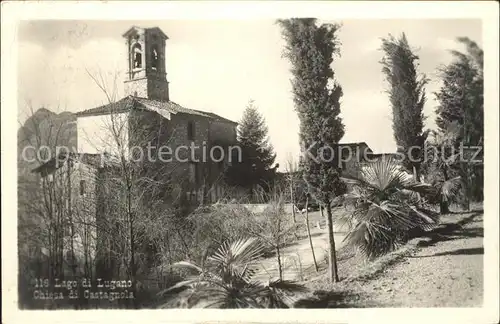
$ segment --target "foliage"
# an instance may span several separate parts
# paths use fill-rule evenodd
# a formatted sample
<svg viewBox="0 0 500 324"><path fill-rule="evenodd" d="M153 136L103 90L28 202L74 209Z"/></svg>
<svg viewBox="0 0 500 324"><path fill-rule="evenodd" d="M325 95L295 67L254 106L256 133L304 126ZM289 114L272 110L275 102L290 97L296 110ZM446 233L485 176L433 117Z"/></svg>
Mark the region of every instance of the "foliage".
<svg viewBox="0 0 500 324"><path fill-rule="evenodd" d="M192 234L188 236L188 241L191 242L189 250L192 259L200 263L204 253L211 250L215 246L219 246L228 241L233 241L248 233L255 223L255 215L252 213L241 204L236 203L234 204L217 204L210 206L199 208L190 214L185 220L192 224Z"/></svg>
<svg viewBox="0 0 500 324"><path fill-rule="evenodd" d="M191 271L192 275L185 280L160 293L163 294L182 287L191 290L191 307L203 300L207 303L202 305L206 308L287 308L289 304L289 294L297 292L305 291L305 287L290 281L277 280L266 283L253 280L257 270L254 263L262 256L264 245L258 240L254 238L246 238L224 243L211 255L206 254L200 265L185 261L177 263L173 266Z"/></svg>
<svg viewBox="0 0 500 324"><path fill-rule="evenodd" d="M340 117L340 99L342 95L342 88L334 78L334 72L331 67L335 55L340 55L340 45L336 35L341 25L333 24L327 24L317 25L315 19L309 18L295 18L278 21L282 28L282 34L286 41L285 56L289 59L293 76L292 85L295 106L300 122L300 143L302 151L301 167L303 174L312 195L326 207L329 226L330 259L329 266L331 281L338 281L334 241L332 224L331 201L336 195L343 194L346 189L340 178L340 168L338 157L335 153L335 147L344 134L344 126Z"/></svg>
<svg viewBox="0 0 500 324"><path fill-rule="evenodd" d="M230 184L237 185L247 188L254 188L259 185L264 188L266 192L269 191L269 186L273 181L275 177L275 169L273 166L276 156L273 147L269 142L268 133L268 129L264 119L252 101L250 101L244 112L242 119L239 124L237 135L238 143L241 149L241 160L233 159L234 162L227 172L227 179Z"/></svg>
<svg viewBox="0 0 500 324"><path fill-rule="evenodd" d="M427 133L423 131L424 116L422 111L426 100L425 91L425 86L428 80L423 75L419 76L417 72L418 62L419 57L415 55L409 44L404 32L398 40L390 34L389 37L382 39L382 49L385 53L381 63L383 67L382 71L386 76L387 81L389 85L388 93L392 107L394 137L399 150L405 157L403 164L409 172L414 172L415 177L419 182L420 176L420 164L422 160L422 148L424 144ZM418 150L409 148L421 148Z"/></svg>
<svg viewBox="0 0 500 324"><path fill-rule="evenodd" d="M441 89L435 95L439 105L436 110L436 122L441 132L445 132L452 125L458 125L458 135L453 146L458 149L461 143L463 147L481 146L481 154L478 158L482 158L483 154L482 147L484 135L484 105L483 50L474 42L467 38L458 38L458 42L466 46L466 52L451 51L454 59L451 63L440 68L440 74L442 81ZM483 191L483 167L481 163L475 163L465 160L459 165L467 196L482 201Z"/></svg>
<svg viewBox="0 0 500 324"><path fill-rule="evenodd" d="M421 194L431 193L435 190L432 186L412 181L407 176L392 159L385 159L370 164L363 169L359 178L349 178L344 180L353 184L353 191L346 196L346 203L354 207L353 212L347 215L348 220L354 224L345 239L348 244L355 247L368 258L374 258L385 254L395 249L406 240L411 232L420 229L430 228L435 225L438 219L436 214L425 207L425 201L421 198Z"/></svg>
<svg viewBox="0 0 500 324"><path fill-rule="evenodd" d="M446 131L450 124L457 123L460 127L460 138L464 139L468 136L470 142L476 144L481 143L484 135L484 110L483 85L484 81L483 76L483 52L476 43L466 38L459 38L458 41L466 46L466 53L451 50L454 60L447 65L441 67L439 71L442 81L442 85L439 91L435 95L440 105L436 108L436 122L441 131Z"/></svg>
<svg viewBox="0 0 500 324"><path fill-rule="evenodd" d="M451 123L446 131L436 131L432 132L432 137L428 139L426 147L427 149L427 157L425 162L427 170L426 182L433 186L436 190L431 194L425 195L430 203L440 204L440 213L443 214L449 212L449 205L452 203L458 203L463 196L464 181L457 167L460 155L454 147L459 135L459 131L456 123Z"/></svg>

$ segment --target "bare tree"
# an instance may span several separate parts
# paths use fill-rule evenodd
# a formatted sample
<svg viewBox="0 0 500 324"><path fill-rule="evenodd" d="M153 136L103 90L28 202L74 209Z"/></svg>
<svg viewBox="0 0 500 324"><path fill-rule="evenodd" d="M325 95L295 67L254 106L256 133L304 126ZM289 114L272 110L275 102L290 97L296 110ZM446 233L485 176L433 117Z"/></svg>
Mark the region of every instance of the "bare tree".
<svg viewBox="0 0 500 324"><path fill-rule="evenodd" d="M283 280L283 261L282 248L293 239L295 232L296 234L297 224L291 222L284 209L284 194L279 187L275 186L271 195L271 199L262 215L254 215L255 222L255 226L249 226L250 234L261 239L266 245L275 251L278 271L280 280Z"/></svg>
<svg viewBox="0 0 500 324"><path fill-rule="evenodd" d="M77 216L75 210L75 202L72 198L71 182L76 172L76 168L71 164L64 163L71 155L71 149L75 141L74 117L71 113L65 112L56 114L44 108L34 111L33 107L28 104L30 115L24 124L18 129L18 216L18 229L20 273L20 297L34 286L32 281L36 278L46 278L51 284L56 279L63 279L65 275L70 273L74 277L80 273L75 256L76 252L75 242L79 236L74 226ZM21 307L30 306L26 304L27 300L20 298ZM66 149L63 153L59 152L61 147ZM41 283L35 281L35 287ZM32 299L32 295L27 298Z"/></svg>
<svg viewBox="0 0 500 324"><path fill-rule="evenodd" d="M163 263L171 264L180 260L193 257L191 242L193 227L187 216L191 211L189 206L193 203L184 193L189 180L185 170L180 163L167 163L159 157L157 148L172 144L176 129L167 127L167 121L155 112L131 109L126 114L122 114L128 103L126 98L115 102L113 92L109 91L102 77L88 72L89 76L104 93L108 102L106 106L109 110L103 121L103 137L98 143L109 149L105 161L103 180L100 185L102 191L101 214L106 215L100 220L99 229L113 234L106 237L103 250L110 255L104 262L106 268L112 271L109 275L127 276L135 282L148 282L151 273L156 273L156 277L162 277L161 270L157 267ZM196 199L206 200L205 185L196 194Z"/></svg>

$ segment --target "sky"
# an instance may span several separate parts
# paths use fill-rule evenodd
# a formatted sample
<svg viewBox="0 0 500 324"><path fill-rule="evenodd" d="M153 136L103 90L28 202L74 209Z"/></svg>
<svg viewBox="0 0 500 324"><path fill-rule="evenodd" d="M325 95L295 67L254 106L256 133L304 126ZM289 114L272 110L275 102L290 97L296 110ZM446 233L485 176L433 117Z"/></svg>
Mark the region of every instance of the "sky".
<svg viewBox="0 0 500 324"><path fill-rule="evenodd" d="M299 121L294 108L290 82L291 76L289 62L282 56L284 44L279 26L272 20L246 20L93 21L58 21L54 20L25 21L19 26L18 95L18 117L21 123L29 116L30 110L45 107L55 112L68 111L76 112L106 103L106 97L90 78L87 71L95 75L101 75L110 89L116 79L117 99L123 96L123 82L127 65L125 40L121 36L133 25L144 27L160 27L169 38L166 45L166 67L170 90L170 99L184 107L212 112L239 122L247 103L252 99L265 119L269 129L269 138L277 154L277 160L282 171L289 156L298 157L300 151L298 141ZM456 41L456 37L467 36L482 46L481 20L462 19L344 20L322 22L342 23L338 36L341 43L341 56L332 63L336 78L343 88L344 95L341 100L341 114L346 130L341 142L365 142L377 153L394 152L396 148L392 132L391 109L386 90L387 86L379 62L383 55L380 50L381 38L391 34L397 36L404 32L419 57L419 71L431 79L426 89L428 100L424 108L425 127L434 128L436 101L432 93L440 88L436 73L438 67L452 59L449 49L462 49Z"/></svg>

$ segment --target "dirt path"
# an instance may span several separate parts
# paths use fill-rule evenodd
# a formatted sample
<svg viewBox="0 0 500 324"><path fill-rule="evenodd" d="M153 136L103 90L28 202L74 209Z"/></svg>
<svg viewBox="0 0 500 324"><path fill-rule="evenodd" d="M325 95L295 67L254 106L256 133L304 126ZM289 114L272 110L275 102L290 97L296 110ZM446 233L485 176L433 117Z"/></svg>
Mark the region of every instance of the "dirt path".
<svg viewBox="0 0 500 324"><path fill-rule="evenodd" d="M358 287L363 307L480 307L483 302L483 214L476 214L463 221L463 227L453 222L443 224L440 229L429 235L428 240L419 245L423 247L404 261L389 268L377 278L363 283Z"/></svg>
<svg viewBox="0 0 500 324"><path fill-rule="evenodd" d="M309 275L315 272L313 259L309 240L307 236L303 236L297 241L290 245L283 248L281 252L282 258L282 263L283 279L302 281L304 276ZM318 264L324 263L328 250L328 235L325 220L322 219L319 212L312 212L309 216L312 242L316 260ZM265 281L279 278L278 264L276 256L272 256L261 260L259 263L260 271L254 278L257 280ZM336 244L336 251L342 247L346 229L338 225L334 226L334 236ZM298 221L303 221L303 215L298 215Z"/></svg>

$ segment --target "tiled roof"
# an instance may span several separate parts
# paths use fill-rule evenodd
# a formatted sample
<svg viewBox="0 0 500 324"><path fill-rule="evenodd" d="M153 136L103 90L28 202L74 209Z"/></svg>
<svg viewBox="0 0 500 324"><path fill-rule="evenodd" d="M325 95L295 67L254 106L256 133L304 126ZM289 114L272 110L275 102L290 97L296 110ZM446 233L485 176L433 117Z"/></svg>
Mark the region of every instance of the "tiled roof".
<svg viewBox="0 0 500 324"><path fill-rule="evenodd" d="M223 122L231 123L236 125L238 123L212 113L186 108L172 101L165 102L138 97L128 96L114 103L82 111L77 113L77 117L90 116L123 112L128 111L131 109L145 109L155 111L161 114L162 111L173 114L181 113L200 116Z"/></svg>
<svg viewBox="0 0 500 324"><path fill-rule="evenodd" d="M351 143L338 143L338 146L343 147L348 147L355 148L353 147L365 146L369 148L369 146L365 143L367 142L355 142Z"/></svg>
<svg viewBox="0 0 500 324"><path fill-rule="evenodd" d="M76 113L76 117L91 116L107 114L123 112L127 111L133 107L133 97L128 96L119 100L119 101L101 106L94 108L89 109Z"/></svg>
<svg viewBox="0 0 500 324"><path fill-rule="evenodd" d="M102 163L101 159L102 155L98 154L82 153L71 153L67 154L62 152L57 158L55 157L39 166L31 171L31 172L35 173L39 173L45 170L57 168L61 167L65 161L71 160L74 161L78 161L82 163L96 167L100 167Z"/></svg>

